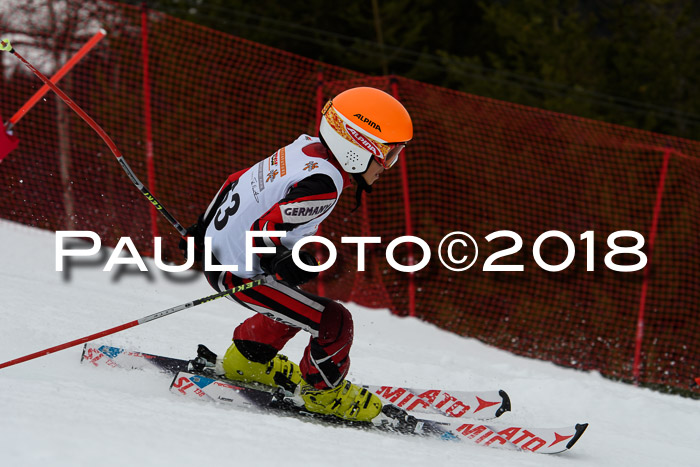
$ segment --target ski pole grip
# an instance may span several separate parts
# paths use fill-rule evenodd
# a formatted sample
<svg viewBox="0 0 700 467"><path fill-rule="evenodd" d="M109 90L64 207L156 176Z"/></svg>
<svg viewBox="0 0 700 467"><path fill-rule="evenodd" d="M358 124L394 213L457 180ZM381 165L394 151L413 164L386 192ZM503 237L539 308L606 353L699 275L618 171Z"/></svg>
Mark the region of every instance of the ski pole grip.
<svg viewBox="0 0 700 467"><path fill-rule="evenodd" d="M0 43L0 50L3 51L7 51L11 53L13 53L13 49L10 43L9 39L2 39Z"/></svg>

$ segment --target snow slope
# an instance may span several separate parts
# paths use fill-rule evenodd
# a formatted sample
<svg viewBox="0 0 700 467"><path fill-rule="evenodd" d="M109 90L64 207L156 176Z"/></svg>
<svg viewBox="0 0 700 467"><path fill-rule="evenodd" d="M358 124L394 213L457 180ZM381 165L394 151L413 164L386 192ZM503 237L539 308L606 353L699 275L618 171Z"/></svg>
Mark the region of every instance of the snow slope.
<svg viewBox="0 0 700 467"><path fill-rule="evenodd" d="M700 464L700 422L696 421L700 402L609 381L594 373L583 373L515 356L409 318L399 318L383 310L370 310L350 304L356 327L350 379L364 382L455 389L504 389L510 393L514 409L498 421L555 427L589 421L590 427L572 451L554 456L506 451L463 444L379 434L344 428L331 428L270 415L242 412L179 398L168 391L170 377L150 372L97 369L79 363L81 348L77 347L0 370L0 466L114 466L257 465L408 466L468 465L521 466L688 466ZM180 284L168 280L148 262L151 275L104 273L100 267L73 269L70 282L55 270L55 234L0 220L0 287L3 303L0 318L0 358L2 362L117 325L211 293L204 279ZM108 337L100 342L180 358L190 358L200 342L221 353L228 346L233 327L251 314L224 298ZM300 333L285 350L290 357L298 361L308 338Z"/></svg>

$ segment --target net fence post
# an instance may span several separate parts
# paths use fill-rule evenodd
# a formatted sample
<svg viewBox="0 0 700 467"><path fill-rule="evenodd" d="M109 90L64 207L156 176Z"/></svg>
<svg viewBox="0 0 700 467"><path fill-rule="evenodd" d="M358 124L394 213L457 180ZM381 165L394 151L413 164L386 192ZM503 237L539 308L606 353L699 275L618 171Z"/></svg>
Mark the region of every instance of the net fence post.
<svg viewBox="0 0 700 467"><path fill-rule="evenodd" d="M401 173L405 225L405 235L409 236L413 236L413 228L411 216L409 185L408 180L407 157L405 157L406 149L403 149L404 155L399 162ZM409 272L408 281L408 290L409 304L408 315L414 317L415 315L415 296L416 292L415 277L415 272ZM392 75L390 81L391 95L399 101L398 79ZM415 264L415 261L412 243L406 243L408 254L408 265L411 266Z"/></svg>
<svg viewBox="0 0 700 467"><path fill-rule="evenodd" d="M315 134L320 135L320 127L322 115L321 114L324 103L323 99L324 97L324 80L323 69L319 68L317 72L317 76L315 102ZM318 295L325 296L324 272L320 272L317 278L316 277L317 290ZM326 256L321 248L316 243L316 252L319 257L321 263L325 262ZM317 235L322 236L322 225L318 225Z"/></svg>
<svg viewBox="0 0 700 467"><path fill-rule="evenodd" d="M663 159L658 183L649 236L649 248L648 261L644 269L642 286L641 288L636 330L635 343L635 349L633 367L633 378L635 386L640 384L641 351L644 332L644 319L651 267L651 262L653 258L653 250L657 232L665 183L667 175L670 158L672 151L669 147L663 150Z"/></svg>
<svg viewBox="0 0 700 467"><path fill-rule="evenodd" d="M156 184L155 176L153 144L152 127L151 86L149 71L148 25L148 8L146 2L141 3L141 43L142 79L144 106L144 118L146 137L146 161L148 186L154 193ZM155 237L158 237L158 230L157 221L158 215L156 207L152 205L149 208L151 224L151 231L153 239L151 243L152 251L155 255Z"/></svg>

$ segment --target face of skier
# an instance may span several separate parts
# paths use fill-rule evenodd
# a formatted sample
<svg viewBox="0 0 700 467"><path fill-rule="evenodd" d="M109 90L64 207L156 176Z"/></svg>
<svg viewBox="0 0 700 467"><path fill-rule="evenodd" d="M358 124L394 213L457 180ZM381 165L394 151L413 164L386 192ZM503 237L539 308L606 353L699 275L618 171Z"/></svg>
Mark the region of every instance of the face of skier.
<svg viewBox="0 0 700 467"><path fill-rule="evenodd" d="M373 157L369 167L363 176L368 185L372 185L384 171L392 167L398 160L400 154L405 147L405 143L395 144L390 145L391 148L384 158Z"/></svg>
<svg viewBox="0 0 700 467"><path fill-rule="evenodd" d="M375 181L379 179L380 175L384 172L384 168L377 160L373 158L368 168L362 175L365 181L368 185L372 185Z"/></svg>

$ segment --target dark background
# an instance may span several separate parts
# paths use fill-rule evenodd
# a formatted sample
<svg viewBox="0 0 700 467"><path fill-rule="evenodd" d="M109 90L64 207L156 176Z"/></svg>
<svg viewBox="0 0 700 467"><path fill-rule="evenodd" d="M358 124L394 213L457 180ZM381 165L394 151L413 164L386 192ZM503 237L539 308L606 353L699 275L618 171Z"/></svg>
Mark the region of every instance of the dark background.
<svg viewBox="0 0 700 467"><path fill-rule="evenodd" d="M146 4L153 9L250 40L371 75L395 74L465 92L692 139L700 138L700 92L696 83L700 70L700 3L687 0L655 0L651 1L599 0L586 1L564 0L477 1L467 0L368 0L281 2L274 0L149 0ZM125 0L128 4L142 5L137 0Z"/></svg>

